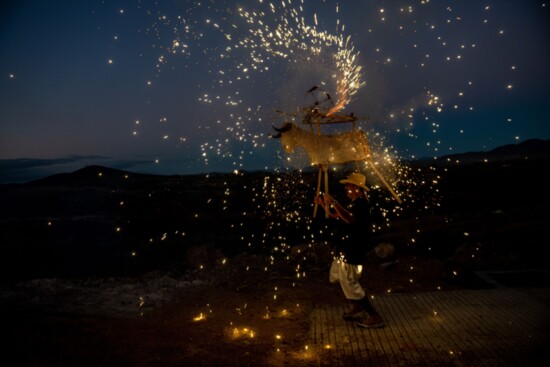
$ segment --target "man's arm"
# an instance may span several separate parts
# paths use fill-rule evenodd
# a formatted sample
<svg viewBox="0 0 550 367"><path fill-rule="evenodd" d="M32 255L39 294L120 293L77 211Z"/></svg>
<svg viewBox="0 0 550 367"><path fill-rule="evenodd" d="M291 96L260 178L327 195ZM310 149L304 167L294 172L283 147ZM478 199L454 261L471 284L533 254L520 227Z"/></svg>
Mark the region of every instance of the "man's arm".
<svg viewBox="0 0 550 367"><path fill-rule="evenodd" d="M325 194L324 198L318 197L316 198L321 205L328 211L331 217L335 218L339 218L348 224L352 223L355 219L352 213L335 200L331 195Z"/></svg>

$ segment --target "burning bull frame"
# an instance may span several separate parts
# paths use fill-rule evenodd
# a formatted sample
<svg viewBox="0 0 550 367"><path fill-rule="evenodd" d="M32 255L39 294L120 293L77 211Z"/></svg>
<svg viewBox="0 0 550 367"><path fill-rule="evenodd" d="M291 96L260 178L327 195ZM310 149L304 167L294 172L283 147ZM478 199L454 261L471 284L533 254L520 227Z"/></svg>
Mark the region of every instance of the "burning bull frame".
<svg viewBox="0 0 550 367"><path fill-rule="evenodd" d="M303 148L306 152L309 158L311 165L315 165L319 166L317 189L316 195L319 195L321 187L322 177L324 175L325 194L329 192L328 177L328 165L362 161L367 161L373 170L398 203L403 203L399 197L387 182L372 161L371 152L366 133L361 130L353 130L337 134L329 135L321 134L320 127L321 122L316 118L317 122L309 122L310 125L316 123L318 127L318 132L301 128L295 124L290 122L285 122L281 128L272 127L278 132L272 137L281 139L281 143L285 152L289 154L293 152L297 147ZM347 117L340 121L334 120L324 123L349 122L354 122L355 118L351 115L342 115ZM313 216L315 217L317 212L318 204L315 203ZM327 210L326 217L330 216Z"/></svg>

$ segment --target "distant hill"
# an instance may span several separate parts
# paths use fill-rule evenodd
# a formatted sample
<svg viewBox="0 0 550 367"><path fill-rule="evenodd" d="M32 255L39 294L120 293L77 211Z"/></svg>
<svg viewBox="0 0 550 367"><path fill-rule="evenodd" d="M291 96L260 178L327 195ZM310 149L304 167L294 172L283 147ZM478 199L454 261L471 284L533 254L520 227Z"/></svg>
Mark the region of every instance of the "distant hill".
<svg viewBox="0 0 550 367"><path fill-rule="evenodd" d="M56 174L32 181L27 184L37 186L93 186L112 186L130 177L134 178L141 177L139 178L155 177L155 175L133 173L117 169L96 165L91 165L70 173L62 173Z"/></svg>
<svg viewBox="0 0 550 367"><path fill-rule="evenodd" d="M517 144L512 144L501 146L489 151L471 152L456 154L442 156L438 158L438 161L442 163L453 162L458 162L462 164L467 163L479 163L487 161L491 162L529 160L550 159L550 140L534 139L530 139Z"/></svg>
<svg viewBox="0 0 550 367"><path fill-rule="evenodd" d="M157 176L167 176L155 174L142 174L96 165L90 165L76 171L56 174L33 180L23 180L13 172L22 170L20 159L13 160L0 160L0 176L0 187L14 185L23 183L36 186L55 186L59 185L68 186L111 186L126 180L129 176L133 178L152 179ZM536 139L531 139L520 143L501 146L489 151L468 152L441 156L437 158L429 157L419 159L411 163L441 165L456 164L495 163L507 161L550 160L550 140ZM211 176L218 175L233 175L232 172L220 173L211 172L197 175L202 176L207 174ZM318 172L316 167L307 167L304 171ZM171 176L181 176L179 175L167 175Z"/></svg>

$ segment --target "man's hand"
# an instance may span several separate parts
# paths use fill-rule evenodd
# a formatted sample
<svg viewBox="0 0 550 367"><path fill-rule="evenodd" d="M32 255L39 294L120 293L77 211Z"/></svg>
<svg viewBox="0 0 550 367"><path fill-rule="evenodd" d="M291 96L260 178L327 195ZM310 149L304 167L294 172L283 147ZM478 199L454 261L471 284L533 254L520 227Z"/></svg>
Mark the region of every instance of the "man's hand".
<svg viewBox="0 0 550 367"><path fill-rule="evenodd" d="M314 199L314 204L324 206L324 202L323 197L319 196L321 195L316 195Z"/></svg>
<svg viewBox="0 0 550 367"><path fill-rule="evenodd" d="M324 203L327 205L331 205L335 203L337 201L329 194L325 194L324 199Z"/></svg>
<svg viewBox="0 0 550 367"><path fill-rule="evenodd" d="M339 217L339 215L338 211L336 207L337 203L335 199L330 195L328 194L323 195L325 196L316 195L314 199L314 203L315 205L319 205L323 207L330 217L335 218Z"/></svg>
<svg viewBox="0 0 550 367"><path fill-rule="evenodd" d="M314 200L314 204L320 205L322 206L331 205L335 203L336 201L331 195L327 194L323 195L325 196L317 195L315 196Z"/></svg>

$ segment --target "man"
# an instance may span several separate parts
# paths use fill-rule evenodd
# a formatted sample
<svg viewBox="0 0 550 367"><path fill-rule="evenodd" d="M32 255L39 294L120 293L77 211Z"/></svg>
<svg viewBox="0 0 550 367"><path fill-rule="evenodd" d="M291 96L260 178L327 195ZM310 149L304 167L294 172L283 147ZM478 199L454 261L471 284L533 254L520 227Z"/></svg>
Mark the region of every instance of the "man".
<svg viewBox="0 0 550 367"><path fill-rule="evenodd" d="M318 205L322 205L332 218L342 219L347 225L345 229L349 229L347 237L337 247L341 255L334 259L331 265L329 278L331 283L339 282L344 295L350 304L348 309L343 314L344 319L350 321L357 320L357 326L371 328L384 327L384 322L378 312L374 309L359 281L368 248L368 235L371 230L372 224L371 210L367 194L369 190L365 185L366 180L365 176L359 173L351 173L348 178L340 181L345 187L346 193L351 202L347 209L326 193L324 197L316 196L315 201ZM361 317L365 311L368 317Z"/></svg>

